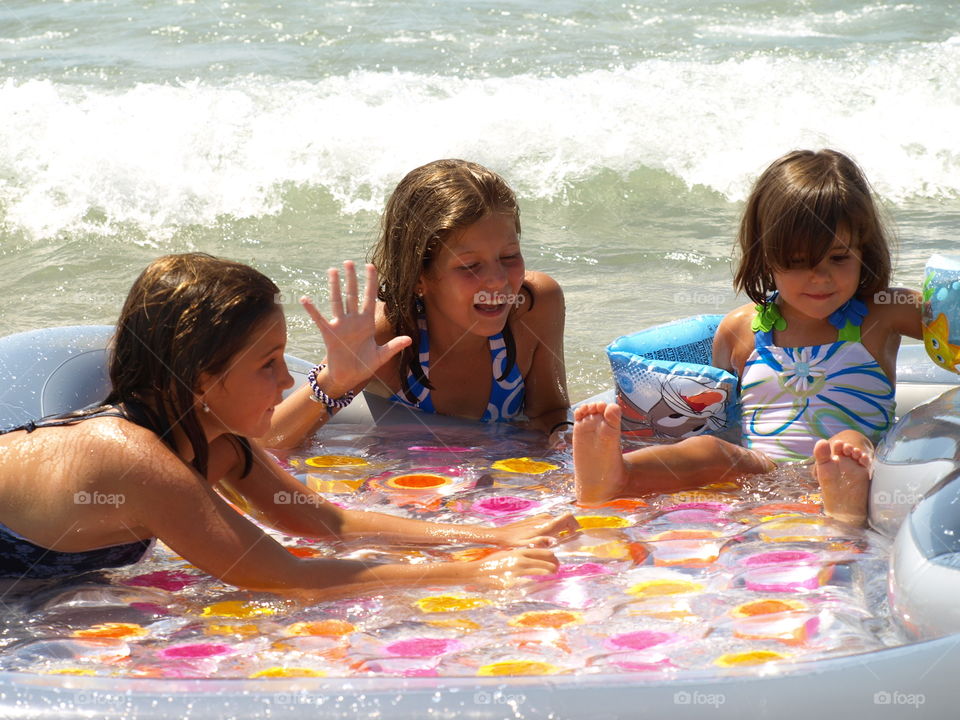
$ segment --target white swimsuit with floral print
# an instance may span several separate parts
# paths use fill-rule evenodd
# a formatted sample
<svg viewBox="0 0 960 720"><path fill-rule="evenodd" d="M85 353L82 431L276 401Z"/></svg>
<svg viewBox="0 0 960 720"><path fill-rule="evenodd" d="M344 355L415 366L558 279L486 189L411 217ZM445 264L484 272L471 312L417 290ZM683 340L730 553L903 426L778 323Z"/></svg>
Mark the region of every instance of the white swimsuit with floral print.
<svg viewBox="0 0 960 720"><path fill-rule="evenodd" d="M785 348L773 344L771 322L754 321L755 348L746 362L741 380L742 422L743 443L749 448L760 450L777 462L809 458L816 440L829 438L841 430L855 429L877 442L892 424L895 408L894 387L877 362L860 341L860 325L867 308L858 300L853 299L831 316L830 320L839 329L837 341L826 345Z"/></svg>

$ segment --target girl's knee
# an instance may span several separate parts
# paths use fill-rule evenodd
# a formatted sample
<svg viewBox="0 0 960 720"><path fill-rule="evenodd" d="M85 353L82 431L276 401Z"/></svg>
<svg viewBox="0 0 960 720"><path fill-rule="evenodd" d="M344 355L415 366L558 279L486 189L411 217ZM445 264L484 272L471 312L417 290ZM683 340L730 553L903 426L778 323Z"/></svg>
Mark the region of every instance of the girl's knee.
<svg viewBox="0 0 960 720"><path fill-rule="evenodd" d="M724 461L728 459L730 454L726 447L728 443L712 435L701 435L684 440L681 444L686 446L685 451L690 458L699 462L720 461Z"/></svg>

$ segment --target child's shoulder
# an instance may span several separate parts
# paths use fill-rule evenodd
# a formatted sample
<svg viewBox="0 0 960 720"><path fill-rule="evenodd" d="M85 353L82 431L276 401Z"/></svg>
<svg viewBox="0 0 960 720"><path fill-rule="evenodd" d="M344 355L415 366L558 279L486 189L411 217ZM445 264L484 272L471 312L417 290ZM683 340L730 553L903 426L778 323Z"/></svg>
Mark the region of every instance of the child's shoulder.
<svg viewBox="0 0 960 720"><path fill-rule="evenodd" d="M524 281L516 301L515 317L526 317L530 319L537 317L551 317L564 312L565 306L563 291L558 282L548 274L538 271L526 271Z"/></svg>
<svg viewBox="0 0 960 720"><path fill-rule="evenodd" d="M727 313L719 324L714 338L713 347L712 364L716 366L739 374L747 357L752 349L753 343L752 321L756 313L754 303L748 303Z"/></svg>
<svg viewBox="0 0 960 720"><path fill-rule="evenodd" d="M728 312L724 317L718 327L718 333L736 333L738 334L746 332L752 334L751 326L756 313L756 308L754 303L747 303Z"/></svg>

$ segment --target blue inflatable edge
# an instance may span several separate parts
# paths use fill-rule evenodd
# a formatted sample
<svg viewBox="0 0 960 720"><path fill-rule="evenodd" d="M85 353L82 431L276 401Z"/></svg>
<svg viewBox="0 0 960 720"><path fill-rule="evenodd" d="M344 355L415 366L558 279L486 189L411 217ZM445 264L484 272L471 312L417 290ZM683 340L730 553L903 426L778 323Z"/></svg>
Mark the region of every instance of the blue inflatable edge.
<svg viewBox="0 0 960 720"><path fill-rule="evenodd" d="M658 373L670 377L688 377L705 379L728 392L728 402L725 410L726 430L715 434L724 434L738 428L740 420L740 408L738 390L739 382L737 377L729 372L711 365L713 338L720 323L725 316L721 314L702 314L669 322L616 338L606 349L617 393L631 393L633 388L626 371L630 365L641 371Z"/></svg>

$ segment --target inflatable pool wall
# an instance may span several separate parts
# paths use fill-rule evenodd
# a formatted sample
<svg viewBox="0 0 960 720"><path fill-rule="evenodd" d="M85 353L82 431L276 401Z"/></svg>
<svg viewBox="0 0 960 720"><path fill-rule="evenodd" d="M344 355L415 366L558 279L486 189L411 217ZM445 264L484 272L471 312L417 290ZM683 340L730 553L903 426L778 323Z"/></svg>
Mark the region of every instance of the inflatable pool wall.
<svg viewBox="0 0 960 720"><path fill-rule="evenodd" d="M113 325L56 327L20 333L0 338L0 428L18 425L28 421L81 408L105 399L110 387L107 369L107 348L114 330ZM369 427L380 424L422 423L423 414L413 409L367 393L362 393L351 405L337 413L331 422ZM287 353L285 359L289 370L295 381L294 386L286 391L285 396L305 383L312 364ZM438 415L431 418L431 424L440 426L465 424L463 420Z"/></svg>
<svg viewBox="0 0 960 720"><path fill-rule="evenodd" d="M739 417L737 397L737 377L711 365L713 336L724 315L714 314L695 316L660 325L629 335L619 337L608 346L607 352L613 373L617 400L623 410L622 429L626 436L656 439L678 439L704 434L720 435L735 440L739 437Z"/></svg>
<svg viewBox="0 0 960 720"><path fill-rule="evenodd" d="M933 400L919 405L898 420L877 448L873 469L869 513L872 528L892 538L902 526L907 513L936 485L957 467L960 456L960 387L955 386Z"/></svg>
<svg viewBox="0 0 960 720"><path fill-rule="evenodd" d="M892 611L909 635L917 639L931 638L960 632L960 566L960 466L955 468L930 490L910 512L897 534L891 559L888 594Z"/></svg>
<svg viewBox="0 0 960 720"><path fill-rule="evenodd" d="M559 720L670 717L675 720L703 717L738 720L744 717L801 720L822 714L861 713L877 719L899 718L920 709L924 716L946 717L955 714L955 669L960 663L960 634L846 657L784 665L750 675L720 670L679 676L661 673L628 675L578 674L543 677L342 678L170 679L46 675L0 671L0 717L58 718L164 718L186 716L212 718L299 718L310 715L344 719L372 715L390 720L526 717L555 717ZM101 326L39 330L0 339L0 425L6 426L101 400L107 390L104 350L113 328ZM336 421L371 426L411 421L408 408L374 406L379 400L365 395L336 417ZM954 560L953 549L928 542L913 552L898 541L896 577L910 584L912 569ZM915 421L905 417L892 444L907 443L917 463L931 460L912 436ZM928 633L927 613L913 604L914 599L901 592L892 596L916 628ZM943 421L943 436L949 436L957 398L954 392L942 408L936 400L924 412ZM916 518L940 518L952 503L947 494ZM311 364L288 356L291 372L301 384ZM919 382L902 383L928 394L938 388L922 370ZM420 427L458 421L420 414L412 420ZM957 483L953 475L942 487L954 493ZM902 448L885 456L893 459L907 457ZM944 440L942 445L938 455L950 451Z"/></svg>

